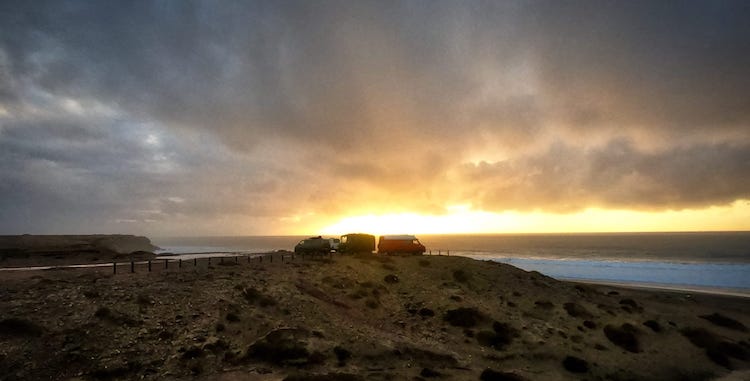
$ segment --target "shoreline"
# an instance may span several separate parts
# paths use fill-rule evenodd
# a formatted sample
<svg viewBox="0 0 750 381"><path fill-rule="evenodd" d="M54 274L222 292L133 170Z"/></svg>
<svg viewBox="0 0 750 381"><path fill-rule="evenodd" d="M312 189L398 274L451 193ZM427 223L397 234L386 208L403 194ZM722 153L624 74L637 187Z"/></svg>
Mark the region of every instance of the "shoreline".
<svg viewBox="0 0 750 381"><path fill-rule="evenodd" d="M699 293L704 295L719 296L727 296L743 298L750 298L750 289L715 288L685 285L675 285L656 283L651 283L635 282L631 283L592 279L569 278L558 277L554 279L566 282L602 286L608 286L635 290L656 291L679 293L685 292L694 293Z"/></svg>
<svg viewBox="0 0 750 381"><path fill-rule="evenodd" d="M592 278L572 277L546 274L537 270L520 268L518 264L511 261L497 260L502 258L483 258L475 256L453 255L441 255L446 257L461 257L479 261L488 261L507 264L525 271L536 271L550 277L564 282L616 287L638 290L647 290L673 292L699 293L705 295L728 296L744 298L750 298L750 288L713 287L709 286L637 281L622 281ZM215 258L248 257L253 258L257 256L290 253L286 251L277 250L268 252L236 251L224 251L157 254L151 261L155 263L160 263L165 260L172 262L184 260ZM32 266L20 266L0 267L0 273L15 273L56 270L69 270L90 269L94 270L109 267L115 262L121 266L130 265L130 260L65 264L43 264ZM132 262L137 266L144 266L150 261L139 259ZM440 255L425 255L422 257L439 257ZM374 253L372 257L379 257ZM548 261L555 261L553 258Z"/></svg>

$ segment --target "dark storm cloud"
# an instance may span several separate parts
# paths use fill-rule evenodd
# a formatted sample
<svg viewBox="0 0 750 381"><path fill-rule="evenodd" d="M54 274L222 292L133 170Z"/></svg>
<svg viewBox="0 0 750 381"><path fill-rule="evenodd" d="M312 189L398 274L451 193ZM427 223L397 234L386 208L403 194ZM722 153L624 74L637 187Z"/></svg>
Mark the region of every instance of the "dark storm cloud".
<svg viewBox="0 0 750 381"><path fill-rule="evenodd" d="M613 123L623 126L673 130L675 134L689 133L696 129L720 129L745 128L750 117L750 100L746 94L750 80L747 69L750 64L750 25L744 20L750 13L749 4L742 2L605 2L587 6L562 6L543 14L543 24L558 33L544 33L538 39L542 68L544 91L558 99L562 112L574 128L594 128Z"/></svg>
<svg viewBox="0 0 750 381"><path fill-rule="evenodd" d="M166 220L179 217L207 220L221 216L293 217L304 213L344 213L366 203L380 205L383 210L441 211L450 203L468 201L487 210L574 210L593 205L657 210L725 204L748 196L750 186L740 173L747 170L750 120L750 7L744 2L577 2L211 2L8 2L0 4L0 140L4 230L16 228L14 216L26 213L31 226L44 219L50 205L66 205L64 216L87 215L90 220Z"/></svg>
<svg viewBox="0 0 750 381"><path fill-rule="evenodd" d="M582 150L563 144L554 144L548 151L511 162L468 164L459 170L461 181L473 185L464 191L465 200L487 210L533 210L544 204L544 210L567 212L590 207L610 207L640 210L679 208L731 203L737 199L750 197L750 180L745 174L750 171L750 145L733 146L729 144L703 145L673 149L658 153L641 153L628 141L614 141L606 146L589 150Z"/></svg>

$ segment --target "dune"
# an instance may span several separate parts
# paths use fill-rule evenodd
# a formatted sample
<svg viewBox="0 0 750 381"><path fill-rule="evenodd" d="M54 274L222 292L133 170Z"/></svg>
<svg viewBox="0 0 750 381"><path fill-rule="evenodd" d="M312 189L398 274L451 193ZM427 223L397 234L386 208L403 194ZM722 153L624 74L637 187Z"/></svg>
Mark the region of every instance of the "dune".
<svg viewBox="0 0 750 381"><path fill-rule="evenodd" d="M273 261L206 261L160 271L110 274L104 270L45 271L17 274L0 280L0 373L7 379L89 380L94 379L303 380L683 380L741 379L750 369L750 299L730 296L630 289L607 285L585 285L561 281L503 264L447 256L377 257L372 255L336 256L332 259L288 258L282 261L278 252Z"/></svg>

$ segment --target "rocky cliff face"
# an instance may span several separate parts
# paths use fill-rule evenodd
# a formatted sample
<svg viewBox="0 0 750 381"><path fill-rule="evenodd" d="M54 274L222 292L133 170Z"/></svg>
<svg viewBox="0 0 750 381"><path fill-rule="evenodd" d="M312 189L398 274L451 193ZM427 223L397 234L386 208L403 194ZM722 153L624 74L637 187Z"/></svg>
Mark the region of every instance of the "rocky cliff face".
<svg viewBox="0 0 750 381"><path fill-rule="evenodd" d="M126 254L138 251L144 251L151 252L159 248L152 244L149 238L143 236L121 235L108 235L94 240L94 244L99 247L121 254Z"/></svg>
<svg viewBox="0 0 750 381"><path fill-rule="evenodd" d="M135 252L139 252L139 258L158 249L147 237L130 235L17 235L13 236L0 236L0 266L18 266L57 265L109 261Z"/></svg>

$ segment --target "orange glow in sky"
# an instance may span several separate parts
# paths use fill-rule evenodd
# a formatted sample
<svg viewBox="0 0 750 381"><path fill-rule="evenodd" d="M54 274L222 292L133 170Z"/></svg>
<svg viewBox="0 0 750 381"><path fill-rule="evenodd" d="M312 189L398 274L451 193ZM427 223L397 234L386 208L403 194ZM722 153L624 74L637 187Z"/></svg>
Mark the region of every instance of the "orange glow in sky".
<svg viewBox="0 0 750 381"><path fill-rule="evenodd" d="M640 232L669 231L723 231L750 230L750 200L739 200L728 206L660 212L651 212L597 209L593 208L570 214L558 214L537 212L527 213L512 212L498 213L475 211L467 207L449 207L450 213L443 215L427 215L412 213L386 214L372 214L345 217L319 230L320 234L337 235L354 232L364 232L374 234L391 234L400 233L425 234L511 233Z"/></svg>

